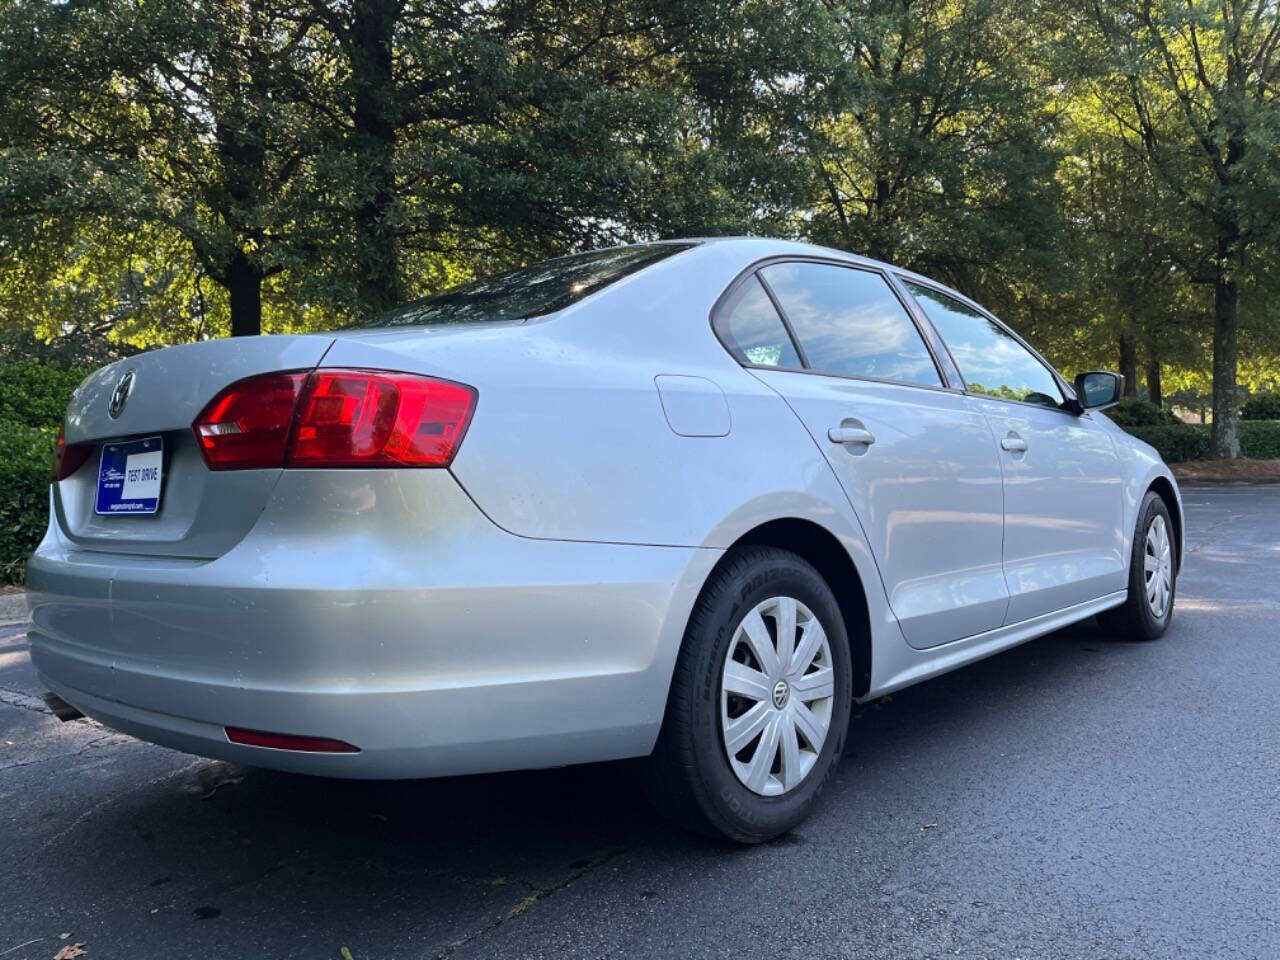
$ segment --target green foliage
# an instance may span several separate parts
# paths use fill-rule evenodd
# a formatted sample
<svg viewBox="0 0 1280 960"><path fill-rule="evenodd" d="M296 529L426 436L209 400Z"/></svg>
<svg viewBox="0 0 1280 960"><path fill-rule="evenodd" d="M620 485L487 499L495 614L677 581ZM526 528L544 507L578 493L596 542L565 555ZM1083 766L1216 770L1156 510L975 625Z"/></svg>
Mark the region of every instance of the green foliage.
<svg viewBox="0 0 1280 960"><path fill-rule="evenodd" d="M236 333L321 330L471 277L570 250L657 237L754 233L799 237L890 260L949 281L1002 315L1063 369L1112 368L1172 391L1215 392L1218 424L1232 419L1237 387L1275 389L1280 358L1280 14L1268 0L1025 4L1010 0L604 0L462 3L449 0L256 0L193 4L184 0L78 0L66 3L0 1L0 329L86 351L78 362L94 367L118 351Z"/></svg>
<svg viewBox="0 0 1280 960"><path fill-rule="evenodd" d="M56 437L72 392L88 371L25 359L14 361L0 360L0 577L5 582L22 582L27 557L39 542L48 524L48 491Z"/></svg>
<svg viewBox="0 0 1280 960"><path fill-rule="evenodd" d="M814 239L921 270L953 283L1002 312L1016 309L1021 285L1049 262L1061 274L1061 261L1052 254L1061 228L1053 176L1058 152L1051 80L1042 70L1047 46L1033 7L1010 0L975 0L960 7L950 0L840 0L831 4L815 49L821 53L809 82L825 95L803 122L801 135L812 166L807 234Z"/></svg>
<svg viewBox="0 0 1280 960"><path fill-rule="evenodd" d="M1125 428L1130 433L1155 447L1167 463L1211 458L1212 452L1210 428L1206 425L1181 423L1176 425L1138 426ZM1240 424L1239 429L1242 457L1260 459L1280 459L1280 421L1245 421Z"/></svg>
<svg viewBox="0 0 1280 960"><path fill-rule="evenodd" d="M5 583L22 582L26 559L42 538L48 523L48 493L56 429L48 427L34 427L8 421L0 421L0 577Z"/></svg>
<svg viewBox="0 0 1280 960"><path fill-rule="evenodd" d="M33 360L0 363L0 421L20 424L29 427L57 429L63 419L72 392L90 371L86 369L69 369Z"/></svg>
<svg viewBox="0 0 1280 960"><path fill-rule="evenodd" d="M1280 459L1280 422L1270 421L1248 421L1240 423L1239 430L1242 455L1249 458L1262 459Z"/></svg>
<svg viewBox="0 0 1280 960"><path fill-rule="evenodd" d="M1241 407L1241 419L1247 421L1280 420L1280 392L1267 392L1256 394L1249 398Z"/></svg>
<svg viewBox="0 0 1280 960"><path fill-rule="evenodd" d="M1171 412L1153 404L1142 398L1130 397L1105 410L1107 416L1122 427L1150 426L1182 423L1178 417Z"/></svg>
<svg viewBox="0 0 1280 960"><path fill-rule="evenodd" d="M1155 447L1166 463L1204 459L1210 456L1210 439L1208 427L1184 423L1175 425L1141 426L1127 428L1130 433Z"/></svg>

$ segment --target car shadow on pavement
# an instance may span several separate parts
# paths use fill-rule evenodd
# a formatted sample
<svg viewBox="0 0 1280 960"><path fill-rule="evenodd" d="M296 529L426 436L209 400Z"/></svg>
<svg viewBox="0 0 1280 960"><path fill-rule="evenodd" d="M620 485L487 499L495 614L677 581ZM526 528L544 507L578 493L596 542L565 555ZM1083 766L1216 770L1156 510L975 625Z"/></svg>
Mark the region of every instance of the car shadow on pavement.
<svg viewBox="0 0 1280 960"><path fill-rule="evenodd" d="M190 773L184 791L218 810L225 825L247 841L267 839L278 845L288 838L305 846L322 837L327 857L386 857L400 862L428 852L436 865L458 860L457 868L474 872L478 852L498 840L507 856L518 849L528 852L522 859L534 864L572 835L574 849L596 844L601 850L634 844L639 836L674 833L645 800L642 783L647 770L642 760L555 769L420 781L358 781L309 777L210 762ZM1101 660L1129 645L1113 643L1091 624L1061 631L969 667L864 705L856 705L847 740L845 772L856 782L858 765L889 760L894 753L935 745L940 729L962 737L967 723L984 714L1014 710L1065 674L1105 670Z"/></svg>

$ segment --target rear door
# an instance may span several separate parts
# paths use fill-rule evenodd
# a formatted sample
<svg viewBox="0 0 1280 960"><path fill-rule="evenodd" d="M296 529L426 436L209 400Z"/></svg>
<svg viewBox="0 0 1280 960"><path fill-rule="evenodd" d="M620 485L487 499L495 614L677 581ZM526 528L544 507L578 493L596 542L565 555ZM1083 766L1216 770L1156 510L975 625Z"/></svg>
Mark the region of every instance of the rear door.
<svg viewBox="0 0 1280 960"><path fill-rule="evenodd" d="M1003 522L1000 468L987 422L959 391L947 389L926 343L885 276L877 271L830 262L786 260L767 264L732 288L716 314L717 331L733 353L787 400L820 447L848 495L876 559L891 606L911 646L924 648L999 627L1009 602L1000 562Z"/></svg>
<svg viewBox="0 0 1280 960"><path fill-rule="evenodd" d="M1016 623L1125 589L1122 469L1111 439L1088 414L1079 416L1067 409L1061 383L1044 362L993 318L933 287L905 281L946 345L966 382L969 405L989 420L1004 477L1004 569L1010 593L1007 623Z"/></svg>

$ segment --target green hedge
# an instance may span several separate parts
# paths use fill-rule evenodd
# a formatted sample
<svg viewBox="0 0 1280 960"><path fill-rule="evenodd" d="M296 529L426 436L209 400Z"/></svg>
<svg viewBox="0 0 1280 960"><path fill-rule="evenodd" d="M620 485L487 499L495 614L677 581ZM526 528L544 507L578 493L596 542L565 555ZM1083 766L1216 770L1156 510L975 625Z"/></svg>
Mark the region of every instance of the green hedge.
<svg viewBox="0 0 1280 960"><path fill-rule="evenodd" d="M1240 414L1241 420L1252 421L1280 420L1280 393L1276 392L1258 393L1246 400L1241 407Z"/></svg>
<svg viewBox="0 0 1280 960"><path fill-rule="evenodd" d="M0 363L0 420L33 427L52 427L56 430L63 420L71 394L89 372L81 369L69 369L29 360Z"/></svg>
<svg viewBox="0 0 1280 960"><path fill-rule="evenodd" d="M1280 459L1280 423L1274 420L1260 421L1244 421L1239 424L1239 432L1243 456L1260 459Z"/></svg>
<svg viewBox="0 0 1280 960"><path fill-rule="evenodd" d="M1166 463L1209 458L1210 454L1210 437L1208 429L1202 425L1183 424L1134 427L1126 427L1128 432L1155 447Z"/></svg>
<svg viewBox="0 0 1280 960"><path fill-rule="evenodd" d="M70 396L88 371L25 359L0 362L0 579L7 583L21 583L24 576L26 559L42 538L48 522L48 492L57 433L63 419Z"/></svg>
<svg viewBox="0 0 1280 960"><path fill-rule="evenodd" d="M47 526L49 505L48 492L57 429L53 427L35 427L9 421L0 421L0 575L5 583L21 583L24 575L26 559L41 539Z"/></svg>
<svg viewBox="0 0 1280 960"><path fill-rule="evenodd" d="M1167 463L1211 458L1210 427L1206 425L1181 423L1155 426L1126 427L1127 431L1155 447ZM1242 457L1260 459L1280 459L1280 421L1243 421L1238 425Z"/></svg>
<svg viewBox="0 0 1280 960"><path fill-rule="evenodd" d="M1107 416L1117 424L1125 428L1164 425L1176 425L1181 423L1178 417L1170 411L1141 398L1129 397L1106 409Z"/></svg>

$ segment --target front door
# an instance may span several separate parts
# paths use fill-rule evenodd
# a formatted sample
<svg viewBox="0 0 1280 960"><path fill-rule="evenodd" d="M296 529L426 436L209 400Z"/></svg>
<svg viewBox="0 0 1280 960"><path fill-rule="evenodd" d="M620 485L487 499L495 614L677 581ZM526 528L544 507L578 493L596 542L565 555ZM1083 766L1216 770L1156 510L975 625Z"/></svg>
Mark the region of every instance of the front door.
<svg viewBox="0 0 1280 960"><path fill-rule="evenodd" d="M987 417L1004 476L1004 569L1010 595L1006 622L1012 624L1126 589L1123 538L1123 481L1120 463L1111 439L1088 414L1078 416L1068 410L1059 381L1041 360L995 320L933 288L908 282L906 287L916 297L948 347L968 386L970 409Z"/></svg>

